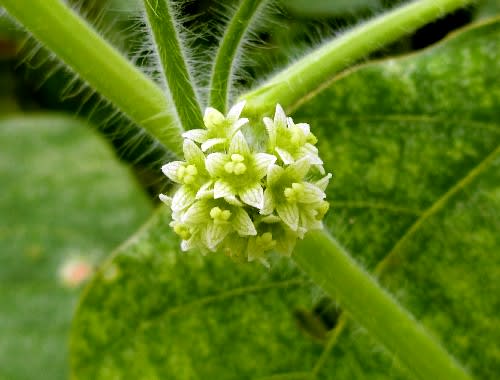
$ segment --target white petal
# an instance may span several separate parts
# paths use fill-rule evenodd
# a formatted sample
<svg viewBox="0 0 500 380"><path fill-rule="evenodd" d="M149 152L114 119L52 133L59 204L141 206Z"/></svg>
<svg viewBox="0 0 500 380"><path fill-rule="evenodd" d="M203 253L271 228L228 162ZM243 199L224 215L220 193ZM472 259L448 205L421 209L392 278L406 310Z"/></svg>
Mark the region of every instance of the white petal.
<svg viewBox="0 0 500 380"><path fill-rule="evenodd" d="M207 220L210 220L209 213L210 213L210 209L206 202L202 201L197 201L183 214L181 219L183 223L196 224L207 222Z"/></svg>
<svg viewBox="0 0 500 380"><path fill-rule="evenodd" d="M234 217L231 220L232 227L237 231L240 236L253 236L257 234L257 232L253 223L246 211L241 208L236 209Z"/></svg>
<svg viewBox="0 0 500 380"><path fill-rule="evenodd" d="M296 203L292 203L284 202L286 203L281 203L277 205L276 209L278 214L283 221L288 227L294 231L297 231L298 227L299 217L299 211L298 207Z"/></svg>
<svg viewBox="0 0 500 380"><path fill-rule="evenodd" d="M172 198L164 194L159 194L159 199L164 203L169 206L171 206L172 202Z"/></svg>
<svg viewBox="0 0 500 380"><path fill-rule="evenodd" d="M302 130L306 136L309 135L310 131L310 127L309 124L305 123L297 123L299 124L295 124L295 126Z"/></svg>
<svg viewBox="0 0 500 380"><path fill-rule="evenodd" d="M236 196L232 195L230 196L228 196L224 197L224 200L230 204L234 206L237 206L240 207L245 205L237 199Z"/></svg>
<svg viewBox="0 0 500 380"><path fill-rule="evenodd" d="M321 202L324 198L325 200L326 195L322 190L315 185L310 183L304 182L301 183L304 185L304 190L303 195L298 201L302 203L312 203Z"/></svg>
<svg viewBox="0 0 500 380"><path fill-rule="evenodd" d="M191 241L182 240L181 243L181 250L185 252L193 248L193 245Z"/></svg>
<svg viewBox="0 0 500 380"><path fill-rule="evenodd" d="M224 181L220 180L219 180L215 182L214 189L214 199L215 199L226 197L232 196L236 195L231 185Z"/></svg>
<svg viewBox="0 0 500 380"><path fill-rule="evenodd" d="M323 165L315 165L316 169L317 168L321 175L325 175L326 172Z"/></svg>
<svg viewBox="0 0 500 380"><path fill-rule="evenodd" d="M227 236L231 229L228 225L215 224L211 223L213 224L208 225L205 232L205 237L207 245L210 250L215 251L217 247L222 241Z"/></svg>
<svg viewBox="0 0 500 380"><path fill-rule="evenodd" d="M213 182L211 181L208 182L202 185L196 194L196 199L199 200L197 199L213 198L213 194L214 192L212 188L211 187L213 186Z"/></svg>
<svg viewBox="0 0 500 380"><path fill-rule="evenodd" d="M274 197L271 190L267 187L264 192L264 202L262 210L261 209L260 214L265 215L271 214L274 210L275 206L275 202Z"/></svg>
<svg viewBox="0 0 500 380"><path fill-rule="evenodd" d="M203 152L205 152L215 146L225 143L227 139L223 138L211 138L213 139L209 139L202 143L201 148Z"/></svg>
<svg viewBox="0 0 500 380"><path fill-rule="evenodd" d="M178 179L177 173L178 169L180 166L185 164L185 162L181 161L174 161L167 164L163 165L161 169L162 171L168 178L177 183L181 183L179 177Z"/></svg>
<svg viewBox="0 0 500 380"><path fill-rule="evenodd" d="M319 158L318 153L318 149L313 145L309 143L306 143L300 150L301 155L304 156L308 158L310 163L314 165L322 165L323 161Z"/></svg>
<svg viewBox="0 0 500 380"><path fill-rule="evenodd" d="M242 111L246 103L246 101L244 100L240 102L239 102L232 107L231 108L228 113L226 118L232 122L236 121L239 118Z"/></svg>
<svg viewBox="0 0 500 380"><path fill-rule="evenodd" d="M247 118L243 118L236 120L232 125L229 132L230 132L231 137L238 131L242 128L241 127L249 122L249 119Z"/></svg>
<svg viewBox="0 0 500 380"><path fill-rule="evenodd" d="M327 174L327 175L314 184L322 190L325 191L328 185L331 178L332 178L332 174L330 173Z"/></svg>
<svg viewBox="0 0 500 380"><path fill-rule="evenodd" d="M183 210L190 206L195 200L195 194L189 189L185 186L181 186L176 192L173 197L171 207L174 212Z"/></svg>
<svg viewBox="0 0 500 380"><path fill-rule="evenodd" d="M287 173L297 181L301 181L309 171L311 165L308 158L303 158L286 168Z"/></svg>
<svg viewBox="0 0 500 380"><path fill-rule="evenodd" d="M238 194L243 202L249 205L260 209L263 207L264 203L263 189L260 184L256 184L251 187L245 189Z"/></svg>
<svg viewBox="0 0 500 380"><path fill-rule="evenodd" d="M271 146L274 146L276 143L276 128L274 124L273 120L267 117L264 117L263 120L267 133L268 133L271 144Z"/></svg>
<svg viewBox="0 0 500 380"><path fill-rule="evenodd" d="M268 186L272 186L277 183L285 171L282 167L272 164L274 165L269 166L267 174L267 184Z"/></svg>
<svg viewBox="0 0 500 380"><path fill-rule="evenodd" d="M283 109L280 104L277 104L276 107L274 119L275 126L278 127L286 127L287 123L287 118Z"/></svg>
<svg viewBox="0 0 500 380"><path fill-rule="evenodd" d="M192 140L198 143L202 143L206 140L208 135L208 131L204 129L193 129L183 133L181 137Z"/></svg>
<svg viewBox="0 0 500 380"><path fill-rule="evenodd" d="M199 168L204 168L205 156L196 143L188 139L185 139L183 145L184 157L187 163L192 164Z"/></svg>
<svg viewBox="0 0 500 380"><path fill-rule="evenodd" d="M275 163L277 158L273 155L268 154L264 153L258 153L254 155L256 171L257 171L257 175L258 179L262 178L266 175L268 170L271 165Z"/></svg>
<svg viewBox="0 0 500 380"><path fill-rule="evenodd" d="M207 156L205 164L206 166L207 171L209 172L211 176L215 177L219 176L224 173L224 166L227 161L227 157L225 154L221 153L212 153Z"/></svg>
<svg viewBox="0 0 500 380"><path fill-rule="evenodd" d="M278 154L285 165L289 165L293 163L295 161L292 155L287 151L278 147L275 148L275 149Z"/></svg>
<svg viewBox="0 0 500 380"><path fill-rule="evenodd" d="M203 119L204 121L205 126L209 129L216 128L221 124L225 122L225 118L224 115L217 110L211 107L207 107L205 111Z"/></svg>
<svg viewBox="0 0 500 380"><path fill-rule="evenodd" d="M250 154L250 150L245 138L242 132L238 131L233 137L230 144L229 149L229 154L233 154L235 153L240 154L244 156Z"/></svg>

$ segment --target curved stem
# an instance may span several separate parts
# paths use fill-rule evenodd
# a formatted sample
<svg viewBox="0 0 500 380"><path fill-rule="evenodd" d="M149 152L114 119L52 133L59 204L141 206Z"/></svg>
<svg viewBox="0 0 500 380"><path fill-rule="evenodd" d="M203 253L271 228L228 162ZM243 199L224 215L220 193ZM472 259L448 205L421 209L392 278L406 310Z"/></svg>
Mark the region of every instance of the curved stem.
<svg viewBox="0 0 500 380"><path fill-rule="evenodd" d="M258 116L272 111L278 102L287 109L305 96L321 86L328 79L357 60L378 49L414 31L420 27L452 11L476 0L417 0L395 9L356 27L302 58L270 79L260 87L241 97L248 100L244 111L250 115Z"/></svg>
<svg viewBox="0 0 500 380"><path fill-rule="evenodd" d="M38 39L51 50L93 88L115 105L133 121L140 125L167 148L178 155L182 155L181 130L176 116L170 111L168 98L160 88L109 44L86 22L62 1L58 0L0 0L0 4Z"/></svg>
<svg viewBox="0 0 500 380"><path fill-rule="evenodd" d="M192 78L188 68L187 63L182 44L168 0L144 0L144 4L146 11L148 22L151 29L156 48L162 67L165 78L181 123L185 129L194 129L203 127L203 123L201 107L197 97Z"/></svg>
<svg viewBox="0 0 500 380"><path fill-rule="evenodd" d="M324 231L314 231L308 233L305 239L298 243L293 257L298 266L329 294L339 301L342 307L360 324L364 327L381 343L421 380L438 379L472 380L465 371L449 353L404 309L366 272L362 269L336 241Z"/></svg>
<svg viewBox="0 0 500 380"><path fill-rule="evenodd" d="M240 6L231 20L225 32L216 56L211 76L209 105L219 110L224 113L227 111L227 107L231 77L233 72L236 55L246 33L260 6L266 0L242 0Z"/></svg>

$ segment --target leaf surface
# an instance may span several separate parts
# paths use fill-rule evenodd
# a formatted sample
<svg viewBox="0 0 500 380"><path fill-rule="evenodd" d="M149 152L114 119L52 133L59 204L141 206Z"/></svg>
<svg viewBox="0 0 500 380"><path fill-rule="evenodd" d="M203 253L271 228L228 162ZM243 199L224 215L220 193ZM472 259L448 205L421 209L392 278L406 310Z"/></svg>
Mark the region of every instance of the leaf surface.
<svg viewBox="0 0 500 380"><path fill-rule="evenodd" d="M122 241L148 217L151 207L145 196L124 167L118 163L111 150L87 125L72 118L54 115L41 116L12 116L0 121L0 328L0 378L12 380L23 379L63 379L68 377L67 340L75 302L80 294L80 286L65 285L60 276L63 266L72 260L81 260L82 270L97 263L104 255Z"/></svg>
<svg viewBox="0 0 500 380"><path fill-rule="evenodd" d="M419 54L367 64L340 76L304 100L293 116L296 122L309 122L318 138L325 166L335 175L328 194L333 206L327 220L328 228L364 266L378 275L384 285L479 379L493 378L500 370L500 295L498 284L500 269L500 84L500 21L473 27ZM161 209L131 244L119 250L90 287L79 308L72 336L72 366L74 378L243 379L411 379L410 375L361 328L354 323L322 297L321 291L302 277L288 260L278 260L269 271L253 264L234 264L222 255L201 256L177 253L177 244L168 227L169 216Z"/></svg>

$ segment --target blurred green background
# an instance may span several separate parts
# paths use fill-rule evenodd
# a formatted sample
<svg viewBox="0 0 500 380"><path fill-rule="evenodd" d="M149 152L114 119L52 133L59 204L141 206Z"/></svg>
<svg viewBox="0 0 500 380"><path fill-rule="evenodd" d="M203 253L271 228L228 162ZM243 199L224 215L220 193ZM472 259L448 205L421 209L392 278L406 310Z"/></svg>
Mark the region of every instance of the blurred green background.
<svg viewBox="0 0 500 380"><path fill-rule="evenodd" d="M68 377L67 340L72 314L87 273L141 225L152 212L158 193L170 186L158 169L168 154L150 140L59 65L50 55L31 40L0 10L0 91L0 289L0 379L63 379ZM353 25L401 2L386 0L290 0L274 4L256 28L241 62L236 88L241 92L278 68L291 62L313 46ZM140 3L134 0L75 1L82 13L105 32L106 37L146 68L151 66L147 48L143 48L144 37ZM195 0L180 2L185 28L194 32L189 38L199 70L207 69L204 57L215 49L224 21L223 16L237 1ZM483 0L475 6L455 12L376 52L366 59L405 54L431 45L452 31L475 21L500 14L500 1ZM202 75L200 84L207 83Z"/></svg>

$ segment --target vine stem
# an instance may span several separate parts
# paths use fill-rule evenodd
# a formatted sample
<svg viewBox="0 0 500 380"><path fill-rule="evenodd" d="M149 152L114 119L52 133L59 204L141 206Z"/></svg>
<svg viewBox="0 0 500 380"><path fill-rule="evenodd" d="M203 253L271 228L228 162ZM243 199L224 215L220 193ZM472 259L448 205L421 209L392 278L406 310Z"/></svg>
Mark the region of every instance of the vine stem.
<svg viewBox="0 0 500 380"><path fill-rule="evenodd" d="M116 106L133 121L140 125L169 150L178 155L182 155L181 128L177 116L171 109L171 101L168 93L164 93L158 86L101 37L92 27L61 0L0 0L0 4L38 39L51 50L75 72L92 87Z"/></svg>
<svg viewBox="0 0 500 380"><path fill-rule="evenodd" d="M188 67L183 45L176 24L171 7L168 0L144 0L144 5L149 25L154 39L155 45L162 67L164 76L172 97L178 115L184 129L192 129L203 128L202 110L199 102L192 77Z"/></svg>
<svg viewBox="0 0 500 380"><path fill-rule="evenodd" d="M378 49L414 31L420 27L450 12L475 1L476 0L418 0L397 8L356 27L342 35L325 44L274 76L257 89L249 92L241 97L247 101L245 112L249 115L258 117L273 110L278 101L284 108L288 108L319 87L328 79L357 60Z"/></svg>
<svg viewBox="0 0 500 380"><path fill-rule="evenodd" d="M307 234L306 238L298 243L293 256L296 263L311 279L333 297L338 300L340 304L358 323L364 327L381 343L421 380L445 380L449 379L458 380L471 380L471 378L452 356L404 309L365 271L361 268L339 244L336 240L324 231L312 231Z"/></svg>
<svg viewBox="0 0 500 380"><path fill-rule="evenodd" d="M266 1L264 0L242 0L237 11L231 19L226 29L220 46L217 52L211 76L210 89L210 98L209 105L224 113L227 111L230 83L238 50L242 43L245 35L260 6Z"/></svg>

